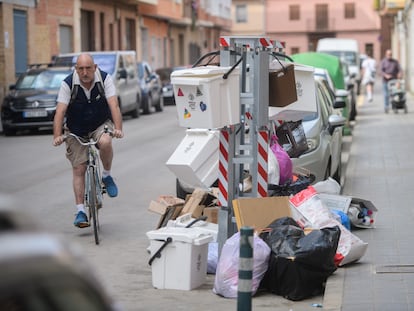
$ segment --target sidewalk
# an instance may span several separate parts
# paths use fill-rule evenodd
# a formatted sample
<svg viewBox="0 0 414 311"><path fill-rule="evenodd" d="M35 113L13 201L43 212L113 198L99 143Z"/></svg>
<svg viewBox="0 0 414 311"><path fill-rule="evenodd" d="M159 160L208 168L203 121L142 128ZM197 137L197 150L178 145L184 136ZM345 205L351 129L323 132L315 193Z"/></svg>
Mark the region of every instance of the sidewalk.
<svg viewBox="0 0 414 311"><path fill-rule="evenodd" d="M364 103L358 107L358 116L353 128L353 137L346 138L345 145L350 144L343 194L371 200L378 209L375 228L354 230L353 233L369 244L367 252L359 262L339 269L329 278L324 297L323 310L357 311L362 310L414 310L414 258L412 225L414 220L414 194L413 190L414 172L414 143L412 137L414 126L414 98L407 94L408 113L406 114L400 109L396 115L392 110L388 114L384 113L383 100L381 92L381 82L377 81L373 103Z"/></svg>

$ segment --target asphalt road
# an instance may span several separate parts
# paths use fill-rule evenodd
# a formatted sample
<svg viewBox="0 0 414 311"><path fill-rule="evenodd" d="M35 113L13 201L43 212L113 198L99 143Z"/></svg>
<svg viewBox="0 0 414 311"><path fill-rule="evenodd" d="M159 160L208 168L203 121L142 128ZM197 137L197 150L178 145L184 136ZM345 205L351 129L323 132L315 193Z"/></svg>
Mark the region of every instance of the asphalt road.
<svg viewBox="0 0 414 311"><path fill-rule="evenodd" d="M100 214L101 232L101 245L95 246L92 228L79 229L73 226L75 212L70 164L65 157L64 146L52 147L52 136L50 132L19 135L14 137L0 136L0 193L11 197L16 207L26 210L48 232L61 236L79 245L83 250L86 258L92 265L97 275L109 292L121 305L126 310L204 310L236 310L237 303L236 299L225 299L212 293L214 275L208 275L206 284L199 289L190 291L158 290L152 287L151 268L148 264L149 256L147 252L149 241L145 233L156 226L159 216L147 211L150 201L161 195L175 195L175 177L164 164L185 135L185 129L179 127L175 106L166 106L164 112L143 115L138 119L125 119L124 124L125 138L114 141L115 154L112 173L119 188L119 196L115 198L105 197L103 209ZM299 302L295 302L270 294L265 294L253 299L253 310L313 310L312 304L322 304L323 295Z"/></svg>

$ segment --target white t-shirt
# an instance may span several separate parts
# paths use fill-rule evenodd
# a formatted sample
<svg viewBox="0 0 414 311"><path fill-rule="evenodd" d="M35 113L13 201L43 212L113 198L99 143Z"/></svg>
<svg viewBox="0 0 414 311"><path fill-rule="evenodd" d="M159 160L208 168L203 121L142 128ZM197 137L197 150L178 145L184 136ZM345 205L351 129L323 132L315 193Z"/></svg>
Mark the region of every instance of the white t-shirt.
<svg viewBox="0 0 414 311"><path fill-rule="evenodd" d="M61 86L58 93L57 102L60 103L69 104L71 96L71 88L66 82L62 82ZM116 95L116 89L112 79L111 75L107 74L105 79L103 85L105 92L105 96L107 99L111 97ZM73 84L79 84L84 91L87 98L90 99L90 90L87 89L80 84L79 76L76 71L74 71L73 78ZM100 80L97 71L95 71L94 83L91 89L91 91L96 82Z"/></svg>
<svg viewBox="0 0 414 311"><path fill-rule="evenodd" d="M362 68L364 69L363 83L371 82L375 81L376 67L376 60L372 58L368 58L364 60L362 64Z"/></svg>

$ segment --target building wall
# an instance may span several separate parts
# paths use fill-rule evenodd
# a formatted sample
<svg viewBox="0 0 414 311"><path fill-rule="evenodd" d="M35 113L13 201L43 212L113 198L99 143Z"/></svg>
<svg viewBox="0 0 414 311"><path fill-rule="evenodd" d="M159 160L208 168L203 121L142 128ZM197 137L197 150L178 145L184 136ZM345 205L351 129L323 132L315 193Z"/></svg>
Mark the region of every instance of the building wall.
<svg viewBox="0 0 414 311"><path fill-rule="evenodd" d="M264 2L266 1L260 0L261 1L253 0L248 1L242 0L233 0L232 13L233 24L232 25L232 35L263 35L265 30L265 25L266 19ZM237 6L241 5L246 5L247 11L247 22L237 22Z"/></svg>
<svg viewBox="0 0 414 311"><path fill-rule="evenodd" d="M298 1L292 0L266 0L266 33L272 38L286 42L286 50L289 54L292 48L298 48L300 53L310 50L314 50L316 47L317 38L327 37L326 36L342 38L353 38L358 40L361 53L365 53L365 45L370 43L374 45L374 58L380 58L380 44L379 39L380 19L377 12L373 10L372 1L354 1L355 7L355 19L344 19L344 7L345 3L353 3L349 0L342 0L321 2L317 0ZM328 10L327 27L322 29L316 27L316 4L328 4ZM300 20L290 20L289 5L300 5Z"/></svg>

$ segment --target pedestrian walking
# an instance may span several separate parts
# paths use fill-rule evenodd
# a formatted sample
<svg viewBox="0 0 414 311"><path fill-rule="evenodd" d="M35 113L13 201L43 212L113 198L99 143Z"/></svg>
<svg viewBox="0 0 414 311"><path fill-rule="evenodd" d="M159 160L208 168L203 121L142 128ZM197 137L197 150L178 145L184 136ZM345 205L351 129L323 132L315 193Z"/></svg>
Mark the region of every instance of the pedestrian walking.
<svg viewBox="0 0 414 311"><path fill-rule="evenodd" d="M372 51L368 51L367 54L367 58L363 61L362 66L361 74L362 78L362 83L365 87L365 93L367 97L368 102L372 102L373 100L373 87L375 82L376 74L376 69L377 65L376 61L372 56Z"/></svg>
<svg viewBox="0 0 414 311"><path fill-rule="evenodd" d="M384 106L385 113L388 113L390 100L389 99L389 93L388 82L393 79L402 79L402 70L400 65L398 61L392 57L392 52L389 48L386 52L384 57L381 62L381 72L383 83Z"/></svg>
<svg viewBox="0 0 414 311"><path fill-rule="evenodd" d="M106 125L111 131L114 138L123 138L122 123L122 117L117 98L114 84L110 75L98 68L90 54L82 53L77 60L74 72L64 79L58 94L53 130L54 134L53 145L58 147L64 140L63 129L66 133L71 132L82 137L97 137ZM66 156L72 165L73 179L73 187L77 212L74 224L81 229L90 225L85 211L84 202L85 177L87 157L87 147L82 145L69 135L66 139ZM97 145L103 166L102 179L109 197L115 197L118 193L118 189L111 175L111 170L113 155L112 136L105 132L100 138ZM65 116L67 122L64 124Z"/></svg>

